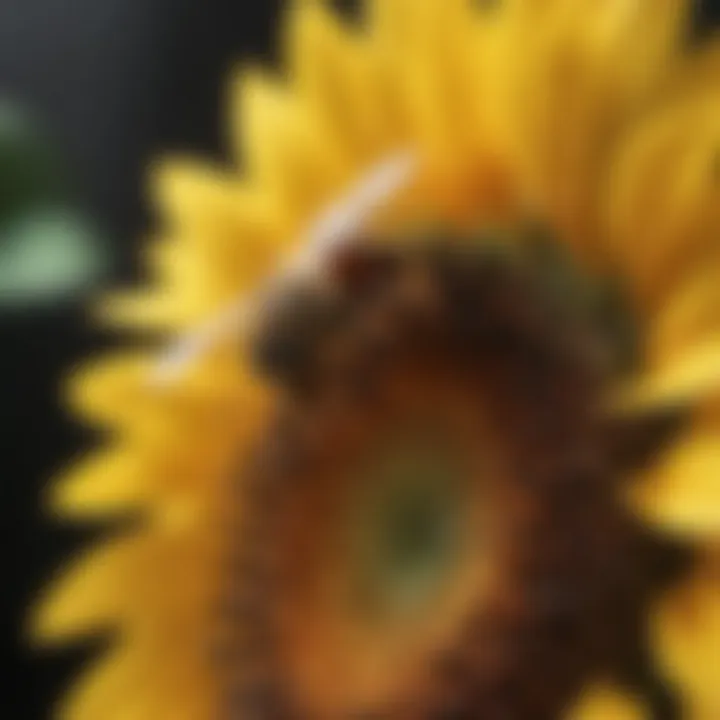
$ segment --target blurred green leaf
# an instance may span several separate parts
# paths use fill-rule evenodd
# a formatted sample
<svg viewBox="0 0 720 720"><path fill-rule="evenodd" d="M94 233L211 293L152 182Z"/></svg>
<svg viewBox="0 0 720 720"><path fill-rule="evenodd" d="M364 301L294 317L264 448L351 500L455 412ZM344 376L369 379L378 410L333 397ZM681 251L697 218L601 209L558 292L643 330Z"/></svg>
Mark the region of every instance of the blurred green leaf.
<svg viewBox="0 0 720 720"><path fill-rule="evenodd" d="M0 310L14 309L48 303L85 292L101 279L108 265L108 254L96 231L80 216L66 209L49 207L34 211L0 229Z"/></svg>
<svg viewBox="0 0 720 720"><path fill-rule="evenodd" d="M6 99L0 99L0 223L3 223L27 211L30 206L60 200L63 192L63 184L56 157L46 139L27 113Z"/></svg>

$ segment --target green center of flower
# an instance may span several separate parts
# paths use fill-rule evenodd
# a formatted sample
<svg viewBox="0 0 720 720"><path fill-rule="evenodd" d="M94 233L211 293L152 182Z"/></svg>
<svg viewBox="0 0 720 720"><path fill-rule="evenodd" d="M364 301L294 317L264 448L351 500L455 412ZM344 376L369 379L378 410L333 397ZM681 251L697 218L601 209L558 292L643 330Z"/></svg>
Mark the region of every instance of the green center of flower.
<svg viewBox="0 0 720 720"><path fill-rule="evenodd" d="M357 571L355 577L357 596L362 610L372 617L396 618L424 608L441 594L458 566L462 541L462 529L466 522L464 507L464 473L460 463L446 449L407 443L390 449L371 459L361 471L366 482L359 483L361 496L352 508L354 517L350 525Z"/></svg>

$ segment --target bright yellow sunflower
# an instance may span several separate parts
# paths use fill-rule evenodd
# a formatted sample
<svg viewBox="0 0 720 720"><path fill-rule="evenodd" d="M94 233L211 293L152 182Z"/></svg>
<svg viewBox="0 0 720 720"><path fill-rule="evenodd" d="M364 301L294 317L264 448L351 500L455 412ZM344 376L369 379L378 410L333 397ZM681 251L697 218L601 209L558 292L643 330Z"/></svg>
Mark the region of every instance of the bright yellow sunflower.
<svg viewBox="0 0 720 720"><path fill-rule="evenodd" d="M52 508L71 519L130 518L122 529L62 573L35 617L35 634L50 642L109 631L113 643L64 701L59 716L81 720L250 718L264 720L368 718L477 718L611 720L666 717L711 720L720 717L720 416L716 411L720 377L720 56L716 44L690 45L690 0L366 0L361 19L345 20L319 0L297 0L288 8L282 72L243 69L233 92L232 134L239 170L175 161L156 169L153 188L164 220L150 255L151 287L111 301L105 311L134 330L152 329L180 339L169 351L147 344L93 363L72 382L72 403L84 420L107 431L108 441L50 489Z"/></svg>

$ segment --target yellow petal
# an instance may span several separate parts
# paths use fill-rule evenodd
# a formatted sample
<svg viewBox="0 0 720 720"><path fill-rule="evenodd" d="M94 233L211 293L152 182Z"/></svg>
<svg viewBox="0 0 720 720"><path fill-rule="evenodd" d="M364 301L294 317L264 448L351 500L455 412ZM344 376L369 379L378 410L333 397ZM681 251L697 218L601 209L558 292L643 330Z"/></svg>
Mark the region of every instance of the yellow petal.
<svg viewBox="0 0 720 720"><path fill-rule="evenodd" d="M257 286L279 261L279 254L288 241L274 215L274 208L267 198L257 189L241 183L237 175L194 162L175 160L156 165L152 174L152 193L165 221L171 241L159 244L152 261L162 280L179 289L186 288L193 279L183 275L174 278L172 270L183 263L173 262L173 258L186 258L185 264L197 274L203 268L209 285L226 283L236 296L242 289ZM212 287L205 291L209 294L217 291Z"/></svg>
<svg viewBox="0 0 720 720"><path fill-rule="evenodd" d="M212 316L226 310L231 301L236 301L250 288L255 286L254 282L245 282L248 277L254 279L262 273L258 265L251 262L248 267L239 266L232 269L238 273L238 286L230 289L226 286L216 287L211 285L211 278L226 277L216 268L211 269L202 263L192 266L193 253L172 245L159 262L164 264L162 278L143 288L116 291L101 299L97 304L95 313L99 321L104 324L148 334L151 339L189 331L208 320ZM271 244L267 249L273 252Z"/></svg>
<svg viewBox="0 0 720 720"><path fill-rule="evenodd" d="M138 708L133 709L133 704L138 702L137 698L142 695L143 678L147 666L137 655L124 648L109 653L103 658L95 661L94 666L88 670L62 700L56 714L59 720L96 720L101 717L110 720L139 720Z"/></svg>
<svg viewBox="0 0 720 720"><path fill-rule="evenodd" d="M113 292L98 301L95 308L95 315L101 324L113 327L132 328L136 331L163 332L177 332L187 328L197 321L199 316L190 299L167 288L146 288L135 290L127 289Z"/></svg>
<svg viewBox="0 0 720 720"><path fill-rule="evenodd" d="M711 720L720 716L720 684L718 680L718 660L720 656L720 556L714 554L705 559L692 579L662 601L653 619L652 628L656 655L669 679L677 684L688 708L688 717L694 720Z"/></svg>
<svg viewBox="0 0 720 720"><path fill-rule="evenodd" d="M405 33L408 37L407 44L399 49L397 60L397 74L398 92L402 95L408 118L408 129L418 145L433 157L441 157L449 161L475 149L475 136L481 127L477 113L479 87L473 85L474 77L471 72L468 30L472 21L468 3L449 0L445 3L423 2L414 4L412 11L405 19Z"/></svg>
<svg viewBox="0 0 720 720"><path fill-rule="evenodd" d="M674 93L660 106L654 106L632 126L632 130L619 144L608 181L606 214L613 252L619 260L619 267L630 277L630 284L641 307L652 310L662 303L688 269L703 262L716 262L715 239L720 228L719 196L716 175L718 139L717 119L720 114L720 102L714 90L715 84L708 84L702 91L695 86L692 92Z"/></svg>
<svg viewBox="0 0 720 720"><path fill-rule="evenodd" d="M695 403L716 393L720 387L720 337L714 335L697 343L663 362L659 362L658 367L645 371L640 377L621 389L614 401L619 409L639 409L643 410Z"/></svg>
<svg viewBox="0 0 720 720"><path fill-rule="evenodd" d="M383 111L381 76L367 40L344 26L322 0L298 0L293 5L287 26L288 65L294 85L315 109L320 125L330 133L349 158L354 158L359 163L369 163L388 150L397 139L397 128L393 129L393 118Z"/></svg>
<svg viewBox="0 0 720 720"><path fill-rule="evenodd" d="M237 215L237 200L242 192L242 187L238 176L227 171L198 161L182 158L175 158L155 163L150 172L150 196L156 206L161 212L165 222L171 224L203 224L211 228L224 222L232 225Z"/></svg>
<svg viewBox="0 0 720 720"><path fill-rule="evenodd" d="M720 283L718 283L717 269L714 262L704 262L698 267L694 268L672 293L665 305L652 320L648 330L647 355L650 363L655 365L663 361L667 362L681 355L684 349L697 343L702 337L720 332Z"/></svg>
<svg viewBox="0 0 720 720"><path fill-rule="evenodd" d="M234 96L237 109L234 113L236 141L239 156L252 181L277 202L277 212L283 214L279 219L290 235L300 232L303 224L312 222L316 213L348 182L350 170L339 151L318 127L313 111L304 100L276 81L258 71L247 70L238 77Z"/></svg>
<svg viewBox="0 0 720 720"><path fill-rule="evenodd" d="M31 634L41 643L53 643L112 629L128 632L150 647L175 646L174 654L183 654L183 643L190 656L194 652L198 633L204 630L211 599L216 591L218 524L223 518L222 509L215 507L211 519L207 508L179 507L166 503L136 531L106 540L98 547L86 552L70 563L44 595L30 619Z"/></svg>
<svg viewBox="0 0 720 720"><path fill-rule="evenodd" d="M661 526L664 530L685 536L720 539L720 422L716 416L696 421L695 426L685 435L679 439L665 455L656 459L653 466L631 491L632 502L643 517Z"/></svg>
<svg viewBox="0 0 720 720"><path fill-rule="evenodd" d="M264 385L242 362L242 355L238 350L239 341L232 337L220 339L219 344L188 363L181 375L182 382L164 381L162 374L164 355L158 352L128 351L93 360L79 369L67 384L67 394L70 405L83 417L99 425L141 427L166 419L170 421L201 417L213 412L216 418L226 419L228 410L235 410L240 415L251 408L258 408L264 397Z"/></svg>
<svg viewBox="0 0 720 720"><path fill-rule="evenodd" d="M146 406L152 391L149 380L153 366L153 357L149 352L128 351L92 361L75 372L67 382L66 391L69 405L85 419L100 425L114 424L123 419L131 419L135 417L139 409Z"/></svg>
<svg viewBox="0 0 720 720"><path fill-rule="evenodd" d="M415 19L414 9L417 9L418 3L411 0L368 0L366 4L368 20L373 36L390 48L394 46L400 48L411 30L411 24Z"/></svg>
<svg viewBox="0 0 720 720"><path fill-rule="evenodd" d="M638 699L619 692L609 687L600 686L586 689L575 708L566 716L566 720L647 720L647 712Z"/></svg>
<svg viewBox="0 0 720 720"><path fill-rule="evenodd" d="M523 62L518 64L513 114L521 145L519 155L526 171L528 200L547 213L563 238L573 241L577 252L592 256L599 252L597 230L597 192L606 167L610 138L662 78L666 59L675 49L683 28L682 18L688 3L681 0L626 2L622 0L598 3L557 1L544 3L528 2L518 4L518 46L523 48Z"/></svg>
<svg viewBox="0 0 720 720"><path fill-rule="evenodd" d="M169 654L164 656L148 654L125 638L117 648L95 662L61 701L56 714L59 720L156 720L166 717L181 720L199 720L217 715L213 710L218 700L210 694L212 684L208 675L208 667L200 664L182 666L175 662L176 658Z"/></svg>
<svg viewBox="0 0 720 720"><path fill-rule="evenodd" d="M147 501L149 496L147 484L143 482L142 470L138 457L128 449L111 450L100 451L82 460L69 471L65 476L54 481L49 492L49 504L53 511L62 516L69 516L80 519L96 519L125 513L142 508Z"/></svg>
<svg viewBox="0 0 720 720"><path fill-rule="evenodd" d="M31 618L32 635L40 641L53 643L106 630L119 623L124 610L133 598L129 597L134 589L128 581L141 563L141 544L134 538L121 537L89 551L74 561L60 575L54 586L45 591L44 596Z"/></svg>

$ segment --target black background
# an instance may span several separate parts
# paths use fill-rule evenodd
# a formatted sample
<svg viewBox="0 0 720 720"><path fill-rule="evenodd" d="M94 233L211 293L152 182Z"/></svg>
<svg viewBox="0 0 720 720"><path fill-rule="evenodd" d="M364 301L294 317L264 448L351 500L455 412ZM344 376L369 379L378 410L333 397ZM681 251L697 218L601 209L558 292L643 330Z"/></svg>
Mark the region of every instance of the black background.
<svg viewBox="0 0 720 720"><path fill-rule="evenodd" d="M134 276L137 241L149 219L141 198L143 170L151 157L169 150L198 151L218 158L223 155L224 80L235 61L245 56L272 58L275 20L283 0L0 0L0 92L22 100L43 120L70 167L76 198L97 218L112 240L115 257L114 280L126 280ZM80 299L30 313L0 316L0 529L0 598L2 602L0 648L3 661L0 718L40 718L82 659L82 652L33 656L23 648L21 637L23 608L62 557L81 540L78 533L52 527L38 508L38 492L46 480L88 441L57 405L57 384L64 371L101 341L90 328ZM720 15L720 0L704 1L698 24L707 29Z"/></svg>

